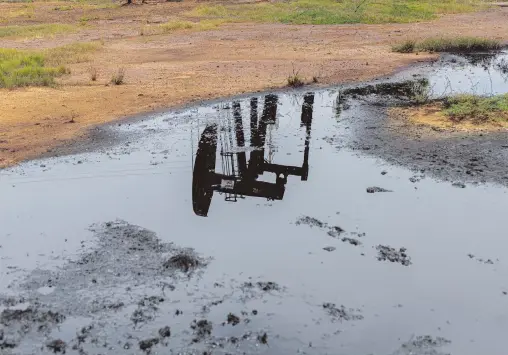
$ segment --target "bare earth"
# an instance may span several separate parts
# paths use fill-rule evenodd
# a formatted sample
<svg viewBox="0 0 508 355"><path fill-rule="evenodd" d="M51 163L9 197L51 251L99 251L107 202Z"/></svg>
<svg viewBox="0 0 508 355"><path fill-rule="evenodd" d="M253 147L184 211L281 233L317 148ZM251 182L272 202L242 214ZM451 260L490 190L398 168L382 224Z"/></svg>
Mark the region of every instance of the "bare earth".
<svg viewBox="0 0 508 355"><path fill-rule="evenodd" d="M508 40L508 8L498 8L480 13L445 16L431 23L378 25L300 26L276 24L226 24L214 30L202 32L184 30L165 35L140 36L140 28L144 22L163 22L192 7L193 3L163 3L155 5L132 6L113 9L94 10L101 16L76 33L33 40L0 39L0 47L21 48L46 48L79 41L104 39L104 47L93 55L93 61L69 66L72 74L61 80L58 88L32 88L0 91L0 166L7 166L28 158L33 158L69 140L86 135L90 127L134 114L178 106L195 101L285 86L288 75L297 70L309 83L313 77L317 77L320 85L365 80L391 73L414 62L434 59L434 55L390 53L390 45L406 38L420 38L439 35L473 35ZM120 66L126 69L125 84L119 86L107 85L112 75ZM90 67L98 69L97 82L90 81ZM68 13L65 18L75 23L82 14ZM0 12L13 5L1 3ZM48 16L63 16L55 12L47 11ZM47 22L57 21L57 18L47 18ZM48 9L56 4L47 3ZM38 6L37 11L45 11Z"/></svg>

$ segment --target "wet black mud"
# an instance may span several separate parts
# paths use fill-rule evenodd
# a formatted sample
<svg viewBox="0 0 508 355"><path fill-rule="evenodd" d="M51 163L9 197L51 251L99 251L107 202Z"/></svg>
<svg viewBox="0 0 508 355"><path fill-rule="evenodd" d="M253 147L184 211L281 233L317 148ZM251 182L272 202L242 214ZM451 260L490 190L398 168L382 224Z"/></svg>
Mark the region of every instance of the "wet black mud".
<svg viewBox="0 0 508 355"><path fill-rule="evenodd" d="M342 305L338 306L333 303L324 303L323 308L325 311L331 318L334 322L336 321L343 322L341 321L359 320L363 320L363 316L360 314L360 310L351 308L347 309Z"/></svg>
<svg viewBox="0 0 508 355"><path fill-rule="evenodd" d="M401 248L397 249L387 246L382 245L378 245L376 248L378 252L377 260L382 261L389 261L395 263L399 263L404 266L408 266L412 264L411 259L407 254L406 248Z"/></svg>
<svg viewBox="0 0 508 355"><path fill-rule="evenodd" d="M445 55L430 67L439 67L427 79L417 72L415 79L401 82L394 81L344 90L337 100L336 114L346 128L345 132L329 138L331 142L336 142L340 148L347 148L379 157L391 163L408 167L418 172L452 182L493 183L508 185L508 177L505 173L508 169L508 152L506 141L506 132L464 132L438 129L415 124L401 119L387 119L387 111L388 107L414 105L435 100L440 100L448 95L463 93L470 93L482 95L492 95L508 92L508 76L506 72L508 53L498 54L486 54L456 55Z"/></svg>

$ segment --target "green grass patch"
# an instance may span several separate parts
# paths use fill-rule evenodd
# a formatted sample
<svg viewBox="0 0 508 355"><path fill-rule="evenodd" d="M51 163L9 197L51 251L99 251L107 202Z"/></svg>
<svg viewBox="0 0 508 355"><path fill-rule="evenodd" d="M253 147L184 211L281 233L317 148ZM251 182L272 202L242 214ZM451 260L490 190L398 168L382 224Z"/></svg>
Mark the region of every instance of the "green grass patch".
<svg viewBox="0 0 508 355"><path fill-rule="evenodd" d="M67 73L67 69L63 66L53 67L49 67L45 66L45 57L41 54L28 53L11 49L0 49L0 88L9 88L29 86L50 86L54 84L54 78Z"/></svg>
<svg viewBox="0 0 508 355"><path fill-rule="evenodd" d="M15 37L34 38L52 36L57 34L64 33L74 32L76 29L76 27L71 25L65 24L58 24L50 24L30 25L20 26L16 25L10 26L4 26L0 27L0 38L5 37Z"/></svg>
<svg viewBox="0 0 508 355"><path fill-rule="evenodd" d="M199 22L183 21L170 21L166 23L155 25L146 25L141 28L140 35L148 35L161 34L173 32L179 30L187 30L191 29L193 30L200 31L209 30L217 27L225 21L221 20L203 20Z"/></svg>
<svg viewBox="0 0 508 355"><path fill-rule="evenodd" d="M70 11L74 9L74 7L70 5L65 5L67 6L57 6L52 9L55 11Z"/></svg>
<svg viewBox="0 0 508 355"><path fill-rule="evenodd" d="M407 40L392 47L392 51L401 53L424 52L464 52L485 51L501 49L502 46L500 41L476 37L462 37L448 38L442 37L444 38L429 38L418 42L414 40Z"/></svg>
<svg viewBox="0 0 508 355"><path fill-rule="evenodd" d="M0 88L10 88L32 86L51 86L55 84L55 78L59 77L70 72L65 65L73 63L83 62L89 60L88 54L100 48L102 43L96 42L89 43L77 43L36 52L15 50L13 49L0 49Z"/></svg>
<svg viewBox="0 0 508 355"><path fill-rule="evenodd" d="M489 97L467 94L463 94L447 98L443 100L443 112L446 116L455 121L470 120L478 122L508 120L508 94L498 95Z"/></svg>
<svg viewBox="0 0 508 355"><path fill-rule="evenodd" d="M376 1L370 0L296 0L285 2L248 4L228 5L217 5L207 4L199 6L190 12L189 16L223 19L231 21L277 22L292 24L337 24L360 23L407 23L433 19L439 14L469 12L481 8L483 3L478 0L380 0Z"/></svg>

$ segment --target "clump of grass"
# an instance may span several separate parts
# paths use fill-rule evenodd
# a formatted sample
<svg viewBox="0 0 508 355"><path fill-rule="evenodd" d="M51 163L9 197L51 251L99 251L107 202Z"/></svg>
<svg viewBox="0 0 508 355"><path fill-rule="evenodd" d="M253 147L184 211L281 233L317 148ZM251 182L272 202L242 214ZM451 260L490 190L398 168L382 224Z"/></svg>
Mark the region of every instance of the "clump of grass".
<svg viewBox="0 0 508 355"><path fill-rule="evenodd" d="M98 19L100 18L97 16L91 16L93 17L87 16L82 16L79 21L80 21L80 25L85 26L83 25L87 25L89 21L99 20Z"/></svg>
<svg viewBox="0 0 508 355"><path fill-rule="evenodd" d="M392 51L402 53L409 53L421 51L426 52L467 52L482 51L497 50L502 47L500 41L476 37L463 37L447 38L441 37L443 38L429 38L419 42L412 40L407 40L392 47Z"/></svg>
<svg viewBox="0 0 508 355"><path fill-rule="evenodd" d="M469 94L463 94L450 97L443 100L443 113L448 117L454 121L460 121L468 119L476 122L480 122L501 120L508 121L508 94L499 95L488 97Z"/></svg>
<svg viewBox="0 0 508 355"><path fill-rule="evenodd" d="M125 69L123 68L119 68L116 73L113 74L111 79L111 83L115 85L122 85L124 82L125 73Z"/></svg>
<svg viewBox="0 0 508 355"><path fill-rule="evenodd" d="M69 5L70 6L57 6L52 9L55 11L69 11L74 9L74 7Z"/></svg>
<svg viewBox="0 0 508 355"><path fill-rule="evenodd" d="M293 74L289 76L288 75L287 82L288 86L291 87L300 87L304 85L305 84L303 80L300 76L298 72L293 72Z"/></svg>
<svg viewBox="0 0 508 355"><path fill-rule="evenodd" d="M146 25L141 28L140 35L148 35L161 34L173 32L179 30L183 30L190 29L200 31L209 30L217 27L225 21L222 20L204 20L199 22L183 21L170 21L166 23L155 25Z"/></svg>
<svg viewBox="0 0 508 355"><path fill-rule="evenodd" d="M41 24L39 25L29 25L21 26L17 25L0 27L0 37L21 37L32 38L50 36L57 35L55 34L74 32L76 27L71 25L65 24Z"/></svg>
<svg viewBox="0 0 508 355"><path fill-rule="evenodd" d="M414 40L407 40L399 44L392 46L392 50L393 52L404 53L411 53L415 51L416 43L416 41Z"/></svg>
<svg viewBox="0 0 508 355"><path fill-rule="evenodd" d="M96 81L97 79L98 74L97 70L98 69L94 67L90 67L89 72L90 73L90 77L91 81Z"/></svg>
<svg viewBox="0 0 508 355"><path fill-rule="evenodd" d="M10 88L30 86L52 86L55 78L68 73L68 69L64 66L50 67L45 66L45 58L43 54L30 53L11 49L0 49L0 87L5 88Z"/></svg>

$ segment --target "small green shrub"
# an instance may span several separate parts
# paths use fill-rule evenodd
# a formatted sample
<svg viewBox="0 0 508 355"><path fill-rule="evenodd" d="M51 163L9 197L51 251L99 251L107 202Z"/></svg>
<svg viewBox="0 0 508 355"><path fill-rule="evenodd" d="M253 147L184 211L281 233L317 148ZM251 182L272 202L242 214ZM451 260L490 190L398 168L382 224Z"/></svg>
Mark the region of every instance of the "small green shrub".
<svg viewBox="0 0 508 355"><path fill-rule="evenodd" d="M489 97L467 94L463 94L445 98L443 101L443 113L451 119L455 121L461 121L465 119L470 119L474 121L481 121L494 120L502 118L507 119L508 109L508 94L498 95Z"/></svg>

